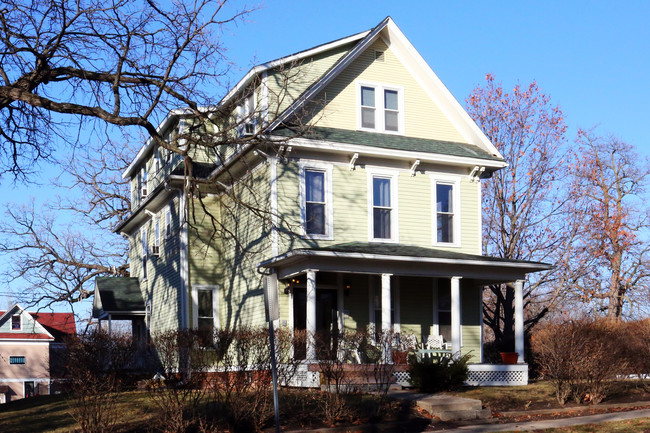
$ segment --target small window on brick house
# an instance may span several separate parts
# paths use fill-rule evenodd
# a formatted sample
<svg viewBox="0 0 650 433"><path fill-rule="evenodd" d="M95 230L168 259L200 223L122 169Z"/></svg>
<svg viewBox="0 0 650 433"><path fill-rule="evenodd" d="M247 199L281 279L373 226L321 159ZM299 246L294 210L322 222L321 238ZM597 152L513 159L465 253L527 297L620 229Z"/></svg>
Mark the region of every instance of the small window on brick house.
<svg viewBox="0 0 650 433"><path fill-rule="evenodd" d="M26 360L25 356L10 356L10 364L15 365L22 365L26 364Z"/></svg>

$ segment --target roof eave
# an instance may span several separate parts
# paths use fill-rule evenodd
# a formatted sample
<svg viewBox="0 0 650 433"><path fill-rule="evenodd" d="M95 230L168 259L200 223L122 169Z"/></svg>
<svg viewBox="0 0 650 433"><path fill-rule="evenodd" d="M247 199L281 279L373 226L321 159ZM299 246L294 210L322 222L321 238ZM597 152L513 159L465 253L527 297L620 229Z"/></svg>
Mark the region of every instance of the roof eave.
<svg viewBox="0 0 650 433"><path fill-rule="evenodd" d="M467 157L405 150L384 148L354 144L342 143L316 139L305 138L300 138L291 139L291 144L299 147L310 148L322 150L357 153L375 156L385 156L393 158L412 159L419 159L426 162L445 163L456 165L478 165L495 170L507 167L509 165L503 160L489 159L485 159L478 157Z"/></svg>

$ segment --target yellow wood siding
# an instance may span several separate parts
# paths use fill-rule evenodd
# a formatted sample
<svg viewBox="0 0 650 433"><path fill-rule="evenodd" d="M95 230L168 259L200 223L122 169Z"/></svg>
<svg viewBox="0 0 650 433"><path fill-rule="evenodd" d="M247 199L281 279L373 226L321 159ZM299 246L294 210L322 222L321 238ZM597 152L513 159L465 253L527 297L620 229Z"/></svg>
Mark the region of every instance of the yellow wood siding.
<svg viewBox="0 0 650 433"><path fill-rule="evenodd" d="M234 190L221 197L220 212L221 220L229 232L224 234L222 242L223 248L222 257L223 271L221 305L222 326L255 326L262 325L265 319L263 297L263 276L257 272L257 264L268 257L270 253L270 203L269 168L267 164L261 164L234 186Z"/></svg>
<svg viewBox="0 0 650 433"><path fill-rule="evenodd" d="M146 222L130 236L130 272L132 277L138 278L145 303L150 299L152 307L151 333L154 333L178 328L180 324L180 312L179 308L181 299L180 252L179 197L174 197L167 205L163 206L156 216ZM160 218L160 254L157 258L149 255L147 261L147 279L143 279L142 252L142 229L145 228L147 232L147 243L149 247L154 245L155 229L153 218ZM165 238L165 213L167 209L171 210L172 229L170 238Z"/></svg>
<svg viewBox="0 0 650 433"><path fill-rule="evenodd" d="M283 223L280 246L280 254L295 248L330 245L347 242L369 242L368 195L368 170L359 165L352 172L347 164L332 163L332 191L334 240L317 240L302 238L300 229L301 219L300 213L299 166L298 161L289 161L288 164L278 164L278 207ZM400 244L421 246L428 248L435 248L472 254L479 254L481 239L479 215L479 184L470 182L467 177L458 176L460 189L460 221L461 239L460 246L449 247L433 246L433 224L435 216L432 204L432 178L428 173L411 176L408 170L401 170L397 172L399 239Z"/></svg>
<svg viewBox="0 0 650 433"><path fill-rule="evenodd" d="M328 51L309 58L285 65L268 72L268 89L270 122L272 122L275 116L283 111L298 97L319 78L333 66L354 44L347 44L345 45Z"/></svg>
<svg viewBox="0 0 650 433"><path fill-rule="evenodd" d="M470 353L472 358L469 362L476 363L480 362L481 340L481 318L480 309L482 305L481 288L469 279L468 281L461 281L461 321L462 343L461 354Z"/></svg>
<svg viewBox="0 0 650 433"><path fill-rule="evenodd" d="M363 53L349 66L343 71L317 96L316 100L328 102L322 112L313 118L317 126L357 130L358 90L357 85L358 81L402 87L404 91L404 105L405 122L404 135L415 137L460 142L466 141L437 105L425 92L418 82L414 79L408 70L387 46L383 41L379 40ZM384 62L375 61L375 51L384 51Z"/></svg>

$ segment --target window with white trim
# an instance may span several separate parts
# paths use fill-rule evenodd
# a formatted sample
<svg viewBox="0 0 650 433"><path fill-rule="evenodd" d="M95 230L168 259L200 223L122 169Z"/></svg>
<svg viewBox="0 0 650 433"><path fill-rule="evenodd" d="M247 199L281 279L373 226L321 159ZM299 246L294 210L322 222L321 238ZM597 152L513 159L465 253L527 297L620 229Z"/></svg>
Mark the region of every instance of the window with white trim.
<svg viewBox="0 0 650 433"><path fill-rule="evenodd" d="M154 154L154 176L158 176L161 169L161 148L157 146L155 149Z"/></svg>
<svg viewBox="0 0 650 433"><path fill-rule="evenodd" d="M147 270L148 254L147 233L146 228L141 228L141 236L142 258L142 280L147 280Z"/></svg>
<svg viewBox="0 0 650 433"><path fill-rule="evenodd" d="M401 134L403 133L404 116L403 109L404 104L403 99L403 92L401 88L372 84L359 84L359 113L358 128L363 130Z"/></svg>
<svg viewBox="0 0 650 433"><path fill-rule="evenodd" d="M139 187L140 189L140 199L143 200L147 197L149 191L148 190L148 173L145 165L141 169L141 174L139 179L140 181Z"/></svg>
<svg viewBox="0 0 650 433"><path fill-rule="evenodd" d="M171 203L165 213L165 236L168 240L172 235L172 226L171 209L171 205L172 207Z"/></svg>
<svg viewBox="0 0 650 433"><path fill-rule="evenodd" d="M459 185L458 180L450 179L434 179L433 186L434 222L433 221L434 235L433 243L437 245L454 245L456 246L460 244L459 209Z"/></svg>
<svg viewBox="0 0 650 433"><path fill-rule="evenodd" d="M302 224L304 235L311 238L332 239L333 235L331 176L332 171L331 166L323 164L317 164L315 165L301 165L300 169L301 187L301 210Z"/></svg>
<svg viewBox="0 0 650 433"><path fill-rule="evenodd" d="M153 256L159 256L160 252L160 216L155 214L154 219L154 244L153 244L151 252Z"/></svg>
<svg viewBox="0 0 650 433"><path fill-rule="evenodd" d="M13 315L11 319L11 329L14 331L20 330L22 329L21 316L19 315Z"/></svg>
<svg viewBox="0 0 650 433"><path fill-rule="evenodd" d="M236 109L237 119L237 126L238 136L241 137L254 134L256 127L255 102L254 94L250 94L242 99Z"/></svg>
<svg viewBox="0 0 650 433"><path fill-rule="evenodd" d="M389 174L369 172L369 226L370 224L369 237L371 241L387 241L394 242L398 241L397 224L397 174Z"/></svg>
<svg viewBox="0 0 650 433"><path fill-rule="evenodd" d="M152 302L150 299L146 301L145 308L145 325L148 330L149 330L151 326L152 310Z"/></svg>
<svg viewBox="0 0 650 433"><path fill-rule="evenodd" d="M194 328L201 330L211 331L218 328L219 321L218 308L218 285L193 285L193 306Z"/></svg>

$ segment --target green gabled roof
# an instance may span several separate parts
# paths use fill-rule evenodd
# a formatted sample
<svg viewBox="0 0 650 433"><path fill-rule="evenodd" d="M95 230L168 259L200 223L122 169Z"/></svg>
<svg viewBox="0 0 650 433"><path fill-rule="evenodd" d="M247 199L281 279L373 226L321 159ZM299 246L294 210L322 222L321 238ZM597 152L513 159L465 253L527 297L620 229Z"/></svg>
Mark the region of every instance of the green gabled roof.
<svg viewBox="0 0 650 433"><path fill-rule="evenodd" d="M320 127L312 127L308 132L301 135L305 138L341 143L368 146L388 149L428 153L489 160L496 161L505 161L501 158L490 154L476 146L470 144L403 136L398 135ZM295 137L297 133L287 126L273 130L273 134L285 137Z"/></svg>
<svg viewBox="0 0 650 433"><path fill-rule="evenodd" d="M97 277L95 280L95 298L93 302L93 316L98 317L105 313L115 314L139 312L144 313L145 309L144 301L140 289L138 279L129 277Z"/></svg>

